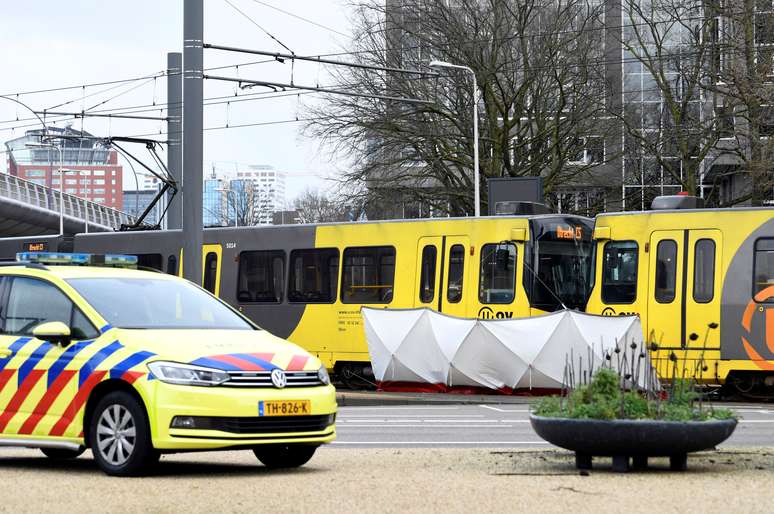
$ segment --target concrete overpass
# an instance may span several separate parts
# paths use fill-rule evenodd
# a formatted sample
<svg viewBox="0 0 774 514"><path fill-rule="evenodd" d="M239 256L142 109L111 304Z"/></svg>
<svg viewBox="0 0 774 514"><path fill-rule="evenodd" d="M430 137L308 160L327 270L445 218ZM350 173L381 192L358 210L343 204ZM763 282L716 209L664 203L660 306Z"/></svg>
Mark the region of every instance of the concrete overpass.
<svg viewBox="0 0 774 514"><path fill-rule="evenodd" d="M60 203L60 193L56 190L0 172L0 237L29 236L59 233ZM112 231L117 229L123 224L131 223L134 219L123 212L68 194L63 194L64 215L64 234Z"/></svg>

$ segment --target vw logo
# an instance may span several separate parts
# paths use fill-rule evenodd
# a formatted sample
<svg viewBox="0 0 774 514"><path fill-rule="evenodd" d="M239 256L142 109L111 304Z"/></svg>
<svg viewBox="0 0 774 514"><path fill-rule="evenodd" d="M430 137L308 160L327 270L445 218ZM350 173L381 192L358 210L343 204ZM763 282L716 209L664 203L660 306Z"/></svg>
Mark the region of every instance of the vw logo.
<svg viewBox="0 0 774 514"><path fill-rule="evenodd" d="M287 379L286 375L282 369L276 368L271 373L271 378L273 385L277 388L284 388L287 384Z"/></svg>

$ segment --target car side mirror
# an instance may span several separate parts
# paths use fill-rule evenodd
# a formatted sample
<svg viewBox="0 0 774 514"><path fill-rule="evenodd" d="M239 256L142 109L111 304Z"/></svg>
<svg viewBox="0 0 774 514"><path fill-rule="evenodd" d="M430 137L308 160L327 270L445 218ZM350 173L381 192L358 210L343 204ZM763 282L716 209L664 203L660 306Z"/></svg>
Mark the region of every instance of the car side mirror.
<svg viewBox="0 0 774 514"><path fill-rule="evenodd" d="M36 338L54 344L58 344L64 347L70 344L71 340L71 332L69 327L61 321L54 321L52 322L42 323L34 328L32 334Z"/></svg>

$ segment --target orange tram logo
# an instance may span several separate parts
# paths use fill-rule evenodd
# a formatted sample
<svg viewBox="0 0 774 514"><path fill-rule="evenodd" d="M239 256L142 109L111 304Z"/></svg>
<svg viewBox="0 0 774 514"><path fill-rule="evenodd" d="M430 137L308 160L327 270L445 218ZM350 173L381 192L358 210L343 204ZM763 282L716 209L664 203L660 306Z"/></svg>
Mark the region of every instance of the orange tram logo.
<svg viewBox="0 0 774 514"><path fill-rule="evenodd" d="M774 354L774 307L765 308L756 302L762 302L774 296L774 286L770 286L758 292L748 304L743 314L741 325L749 337L751 334L752 321L756 311L765 312L765 339L766 345L769 351ZM742 336L742 343L747 354L750 358L760 369L768 371L774 371L774 363L768 361L761 356L749 342L745 336Z"/></svg>

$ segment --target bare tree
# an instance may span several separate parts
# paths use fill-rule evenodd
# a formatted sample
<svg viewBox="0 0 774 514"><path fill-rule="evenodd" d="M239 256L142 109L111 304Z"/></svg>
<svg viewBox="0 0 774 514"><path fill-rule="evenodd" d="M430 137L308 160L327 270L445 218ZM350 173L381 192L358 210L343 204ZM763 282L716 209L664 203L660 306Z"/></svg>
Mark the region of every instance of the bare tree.
<svg viewBox="0 0 774 514"><path fill-rule="evenodd" d="M613 113L622 121L625 132L624 158L627 171L642 187L642 197L651 196L677 191L670 188L665 191L664 184L673 184L692 195L697 195L705 172L714 157L719 134L705 86L711 79L711 67L715 46L712 38L714 21L705 16L703 2L699 0L623 0L624 28L621 34L621 43L624 50L624 96L623 109Z"/></svg>
<svg viewBox="0 0 774 514"><path fill-rule="evenodd" d="M255 209L256 203L256 190L252 185L245 181L240 181L239 185L235 185L232 181L231 187L228 191L224 192L227 208L227 221L234 217L238 226L248 226L255 225L257 221Z"/></svg>
<svg viewBox="0 0 774 514"><path fill-rule="evenodd" d="M591 170L601 161L578 161L573 158L583 151L589 134L605 135L605 90L599 22L602 3L583 0L386 0L356 0L356 34L351 49L353 62L375 66L425 70L431 58L471 67L479 83L481 179L492 177L543 176L546 195L576 180L591 180ZM446 70L436 77L349 68L332 73L339 89L364 94L432 100L432 104L417 104L381 98L328 95L322 105L308 107L316 121L308 125L306 131L357 162L343 177L344 182L362 192L367 204L417 202L438 213L457 215L473 212L473 171L472 97L469 74Z"/></svg>
<svg viewBox="0 0 774 514"><path fill-rule="evenodd" d="M740 188L736 195L728 196L722 200L731 204L747 200L753 205L760 205L773 200L774 180L774 57L774 8L770 2L750 0L728 1L712 0L707 3L708 14L717 22L716 30L718 45L714 70L716 77L708 88L722 99L719 106L724 134L729 142L723 148L724 153L733 155L737 161L717 180L723 180L728 176L741 175L747 178L743 183L746 187Z"/></svg>
<svg viewBox="0 0 774 514"><path fill-rule="evenodd" d="M317 223L343 221L350 221L356 219L353 216L354 209L341 199L336 200L330 199L324 194L316 190L307 189L300 196L296 198L293 205L298 215L298 219L300 223Z"/></svg>

